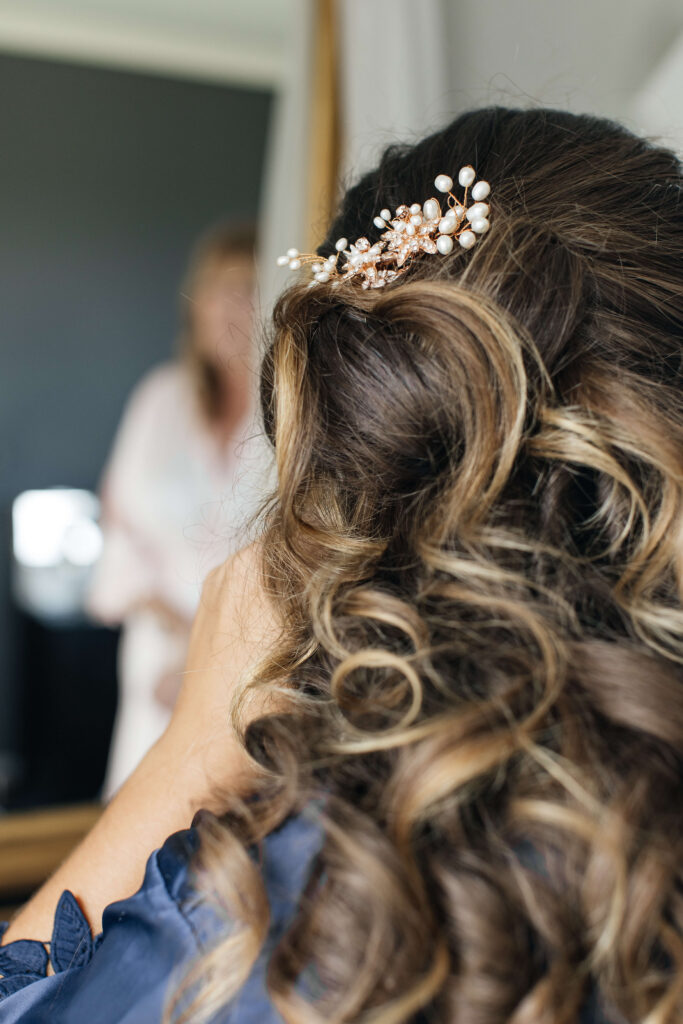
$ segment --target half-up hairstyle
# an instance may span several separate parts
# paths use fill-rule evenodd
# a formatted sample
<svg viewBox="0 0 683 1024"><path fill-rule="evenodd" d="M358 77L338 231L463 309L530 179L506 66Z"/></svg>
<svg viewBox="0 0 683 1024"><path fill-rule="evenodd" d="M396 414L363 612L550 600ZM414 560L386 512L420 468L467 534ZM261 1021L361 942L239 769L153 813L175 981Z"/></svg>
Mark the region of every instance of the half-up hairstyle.
<svg viewBox="0 0 683 1024"><path fill-rule="evenodd" d="M554 111L491 109L469 112L414 147L395 147L347 194L320 253L330 253L338 236L377 238L372 219L379 209L432 196L434 174L470 163L492 186L491 230L472 251L416 258L403 277L381 289L295 285L280 298L262 374L263 416L276 451L280 485L263 540L264 580L284 622L282 641L250 686L287 688L289 709L251 723L244 738L263 778L249 810L212 825L203 864L216 893L240 892L239 927L212 955L214 1006L231 995L230 977L219 987L221 955L233 977L236 934L245 950L243 977L262 945L264 912L257 913L259 880L247 875L233 833L253 842L315 799L325 838L298 913L270 959L269 986L274 1004L287 1022L395 1024L416 1020L468 1024L575 1024L605 1019L630 1024L676 1024L683 1019L683 214L680 165L673 155L608 122Z"/></svg>

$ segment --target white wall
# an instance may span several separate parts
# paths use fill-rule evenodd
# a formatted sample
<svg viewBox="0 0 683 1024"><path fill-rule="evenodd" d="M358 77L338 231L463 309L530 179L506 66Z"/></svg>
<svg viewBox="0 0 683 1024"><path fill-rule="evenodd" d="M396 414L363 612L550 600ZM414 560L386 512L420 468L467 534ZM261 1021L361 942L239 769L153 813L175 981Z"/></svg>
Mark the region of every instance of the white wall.
<svg viewBox="0 0 683 1024"><path fill-rule="evenodd" d="M347 178L374 164L380 151L390 142L418 137L466 109L493 103L516 105L547 105L616 118L638 132L659 137L676 148L683 149L683 0L337 0L343 57L341 85L345 154L343 170Z"/></svg>
<svg viewBox="0 0 683 1024"><path fill-rule="evenodd" d="M679 0L444 0L449 24L451 51L451 81L461 108L492 102L534 102L562 107L578 112L592 112L633 122L633 98L683 28L683 3Z"/></svg>

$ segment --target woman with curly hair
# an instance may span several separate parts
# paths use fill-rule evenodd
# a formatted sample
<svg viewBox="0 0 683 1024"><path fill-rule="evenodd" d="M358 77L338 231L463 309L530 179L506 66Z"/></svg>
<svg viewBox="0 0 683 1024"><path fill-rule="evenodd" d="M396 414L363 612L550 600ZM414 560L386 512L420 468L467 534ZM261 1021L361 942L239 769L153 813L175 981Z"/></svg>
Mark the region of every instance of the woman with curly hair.
<svg viewBox="0 0 683 1024"><path fill-rule="evenodd" d="M33 940L36 979L20 981L17 946L0 946L8 988L0 1020L159 1020L163 1020L491 1024L678 1024L683 1018L683 207L677 158L607 121L553 111L497 109L471 111L413 147L394 147L346 196L320 254L362 237L343 276L330 261L281 296L261 374L265 427L275 447L279 482L258 543L212 575L195 628L187 679L171 727L84 846L12 924L5 938ZM389 209L434 195L434 177L473 164L492 192L470 225L440 232L466 241L414 247L405 263L373 261ZM140 857L199 806L209 810L150 857L143 886L130 897ZM58 906L50 956L56 974L44 978L45 939L58 894L69 886ZM122 867L108 870L115 847ZM377 266L391 270L378 287Z"/></svg>

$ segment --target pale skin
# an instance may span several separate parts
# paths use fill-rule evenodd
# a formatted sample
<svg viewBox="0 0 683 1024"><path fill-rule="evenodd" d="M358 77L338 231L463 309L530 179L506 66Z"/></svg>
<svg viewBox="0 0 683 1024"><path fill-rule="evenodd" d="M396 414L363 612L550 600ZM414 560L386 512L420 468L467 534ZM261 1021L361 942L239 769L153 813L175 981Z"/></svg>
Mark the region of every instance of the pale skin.
<svg viewBox="0 0 683 1024"><path fill-rule="evenodd" d="M258 546L254 544L229 559L207 578L193 629L181 691L169 727L106 808L96 825L69 857L14 918L2 940L3 944L18 939L50 939L56 905L64 888L73 891L95 934L101 930L102 912L109 903L127 897L140 888L148 855L173 832L189 826L196 811L202 808L218 813L222 810L221 793L245 791L255 770L232 728L230 715L235 693L278 638L277 615L260 585ZM262 698L249 704L248 717L267 709Z"/></svg>

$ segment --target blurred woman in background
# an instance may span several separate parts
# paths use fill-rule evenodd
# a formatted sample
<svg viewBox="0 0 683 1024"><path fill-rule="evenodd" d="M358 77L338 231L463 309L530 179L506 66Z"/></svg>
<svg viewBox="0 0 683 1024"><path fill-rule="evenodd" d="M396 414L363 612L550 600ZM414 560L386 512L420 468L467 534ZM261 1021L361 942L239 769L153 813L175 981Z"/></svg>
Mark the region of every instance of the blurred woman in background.
<svg viewBox="0 0 683 1024"><path fill-rule="evenodd" d="M191 258L181 292L182 327L179 358L151 370L134 390L125 410L102 483L104 552L96 571L88 605L96 618L123 626L119 655L119 702L103 796L110 797L166 727L179 687L191 625L204 575L244 540L242 529L263 495L262 481L269 457L254 425L256 354L252 338L254 279L254 231L248 227L219 226L201 238Z"/></svg>

